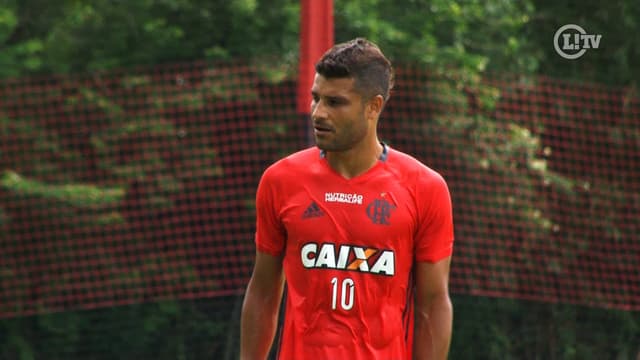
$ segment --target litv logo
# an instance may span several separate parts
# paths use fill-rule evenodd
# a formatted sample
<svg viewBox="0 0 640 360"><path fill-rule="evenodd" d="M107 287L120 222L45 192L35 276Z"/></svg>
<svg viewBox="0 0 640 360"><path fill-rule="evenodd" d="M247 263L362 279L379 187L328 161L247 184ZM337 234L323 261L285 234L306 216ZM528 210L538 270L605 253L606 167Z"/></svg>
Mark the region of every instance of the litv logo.
<svg viewBox="0 0 640 360"><path fill-rule="evenodd" d="M568 24L559 28L554 35L554 47L557 53L565 59L573 60L582 56L589 49L598 49L602 35L598 34L589 34L580 26L573 24Z"/></svg>

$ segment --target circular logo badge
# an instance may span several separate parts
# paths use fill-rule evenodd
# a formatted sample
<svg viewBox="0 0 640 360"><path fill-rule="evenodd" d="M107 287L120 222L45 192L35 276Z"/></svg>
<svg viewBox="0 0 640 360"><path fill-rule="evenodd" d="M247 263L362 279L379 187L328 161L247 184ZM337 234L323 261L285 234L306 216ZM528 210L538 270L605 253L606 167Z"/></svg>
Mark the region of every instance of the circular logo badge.
<svg viewBox="0 0 640 360"><path fill-rule="evenodd" d="M560 42L560 38L565 32L569 30L573 30L577 31L580 35L586 35L586 31L578 25L574 24L566 24L558 29L555 33L553 41L554 41L554 47L557 53L562 57L566 59L572 60L576 59L580 57L585 53L587 49L585 48L580 49L577 53L569 53L565 52L563 48L567 49L566 48L566 44L567 40L569 34L565 34L568 36L563 38L565 41L565 46L561 47ZM579 47L579 43L575 42L577 43L572 45Z"/></svg>

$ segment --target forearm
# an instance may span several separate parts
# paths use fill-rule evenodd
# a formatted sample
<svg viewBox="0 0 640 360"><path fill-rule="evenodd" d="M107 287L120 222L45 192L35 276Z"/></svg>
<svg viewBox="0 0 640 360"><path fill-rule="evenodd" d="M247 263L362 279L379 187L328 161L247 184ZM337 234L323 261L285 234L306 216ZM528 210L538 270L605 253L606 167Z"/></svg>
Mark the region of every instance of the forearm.
<svg viewBox="0 0 640 360"><path fill-rule="evenodd" d="M416 309L416 313L414 337L414 360L442 360L447 359L451 338L452 330L453 310L452 305L448 296L443 295L435 298L430 302L430 306L426 309Z"/></svg>
<svg viewBox="0 0 640 360"><path fill-rule="evenodd" d="M241 320L241 339L240 360L251 360L266 359L274 338L277 325L279 303L280 299L274 296L270 298L262 298L249 290L246 295L243 305Z"/></svg>

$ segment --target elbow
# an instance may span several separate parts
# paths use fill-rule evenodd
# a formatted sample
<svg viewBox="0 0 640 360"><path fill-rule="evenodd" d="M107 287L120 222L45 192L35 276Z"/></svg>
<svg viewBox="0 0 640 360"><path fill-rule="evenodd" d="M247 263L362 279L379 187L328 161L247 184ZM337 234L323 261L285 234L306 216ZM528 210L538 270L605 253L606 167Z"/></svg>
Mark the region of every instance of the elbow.
<svg viewBox="0 0 640 360"><path fill-rule="evenodd" d="M437 311L442 312L446 314L452 314L453 312L453 305L450 297L448 293L444 293L434 299L432 303L432 307Z"/></svg>
<svg viewBox="0 0 640 360"><path fill-rule="evenodd" d="M430 314L436 313L447 314L451 314L453 311L453 305L450 297L448 293L444 292L445 293L440 293L430 296L422 302L417 305L416 311L416 315L417 319L424 320L428 321Z"/></svg>

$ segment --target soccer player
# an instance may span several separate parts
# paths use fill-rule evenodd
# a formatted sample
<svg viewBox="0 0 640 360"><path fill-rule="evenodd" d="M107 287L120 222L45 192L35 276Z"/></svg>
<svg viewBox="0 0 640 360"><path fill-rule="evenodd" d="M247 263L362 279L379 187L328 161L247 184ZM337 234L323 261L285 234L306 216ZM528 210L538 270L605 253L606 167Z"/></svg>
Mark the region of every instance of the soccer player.
<svg viewBox="0 0 640 360"><path fill-rule="evenodd" d="M279 343L275 345L279 359L334 359L365 360L446 359L450 344L453 312L448 290L449 271L453 245L453 226L451 200L446 182L439 174L414 158L380 142L377 136L377 124L393 84L393 68L376 44L360 38L335 46L326 52L315 66L316 73L312 89L311 119L317 146L298 152L276 162L264 172L257 190L256 258L253 273L244 298L241 323L241 359L252 360L265 359L271 349L277 327L279 307L285 292L285 309Z"/></svg>

